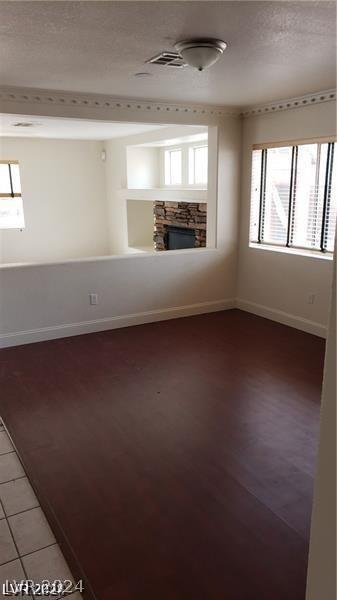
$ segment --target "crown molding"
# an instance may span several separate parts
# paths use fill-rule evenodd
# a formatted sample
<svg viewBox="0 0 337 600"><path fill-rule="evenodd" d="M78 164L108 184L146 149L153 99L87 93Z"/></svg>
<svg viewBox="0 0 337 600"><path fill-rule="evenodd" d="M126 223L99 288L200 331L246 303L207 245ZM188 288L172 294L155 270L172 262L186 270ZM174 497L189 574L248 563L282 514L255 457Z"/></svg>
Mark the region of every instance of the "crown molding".
<svg viewBox="0 0 337 600"><path fill-rule="evenodd" d="M336 89L331 89L288 99L285 99L251 107L241 111L241 114L244 118L268 113L272 113L306 106L314 104L318 104L326 102L336 101Z"/></svg>
<svg viewBox="0 0 337 600"><path fill-rule="evenodd" d="M199 118L220 119L224 117L240 117L244 118L282 111L327 102L336 101L337 94L335 89L327 90L288 99L277 100L269 103L245 108L203 104L158 102L151 100L128 98L122 98L108 95L65 92L52 90L0 86L0 111L2 102L9 106L13 103L30 106L55 106L76 109L98 109L107 113L107 119L111 121L111 113L116 112L116 119L119 112L134 114L148 113L165 114L172 119L173 115L186 116Z"/></svg>
<svg viewBox="0 0 337 600"><path fill-rule="evenodd" d="M89 109L100 109L110 111L116 109L116 111L144 112L151 113L171 113L186 114L198 116L210 116L217 118L225 116L240 116L240 108L202 104L156 102L152 100L129 98L120 98L108 95L64 92L60 91L35 89L29 88L7 87L0 86L0 107L2 102L35 105L50 105L78 107Z"/></svg>

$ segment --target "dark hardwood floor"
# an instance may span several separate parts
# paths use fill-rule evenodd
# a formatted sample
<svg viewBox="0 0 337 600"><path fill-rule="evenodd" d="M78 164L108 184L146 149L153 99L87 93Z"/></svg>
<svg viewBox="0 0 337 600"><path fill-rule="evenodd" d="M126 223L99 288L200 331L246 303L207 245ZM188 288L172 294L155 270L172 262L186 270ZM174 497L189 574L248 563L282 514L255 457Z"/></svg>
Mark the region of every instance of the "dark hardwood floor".
<svg viewBox="0 0 337 600"><path fill-rule="evenodd" d="M321 383L324 357L324 340L237 310L228 311L18 347L0 351L1 394L0 411L54 529L76 574L84 572L87 579L87 597L102 600L304 600L315 457L318 438Z"/></svg>

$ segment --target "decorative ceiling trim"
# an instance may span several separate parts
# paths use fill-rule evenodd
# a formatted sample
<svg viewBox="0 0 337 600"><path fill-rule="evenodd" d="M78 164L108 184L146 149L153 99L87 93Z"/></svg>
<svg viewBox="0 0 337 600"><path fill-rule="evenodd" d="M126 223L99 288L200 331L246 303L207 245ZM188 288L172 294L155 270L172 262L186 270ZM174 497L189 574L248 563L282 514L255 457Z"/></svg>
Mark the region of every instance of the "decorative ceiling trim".
<svg viewBox="0 0 337 600"><path fill-rule="evenodd" d="M273 102L248 108L249 109L242 110L241 114L244 118L247 117L287 110L320 103L332 101L336 101L336 90L333 89L328 90L293 98Z"/></svg>
<svg viewBox="0 0 337 600"><path fill-rule="evenodd" d="M17 103L31 105L52 105L104 110L129 111L133 113L154 113L187 115L218 118L229 116L240 117L244 118L264 114L282 111L325 102L336 101L337 95L335 89L327 90L288 99L280 100L260 105L250 107L245 109L225 106L201 104L156 102L152 100L121 98L107 95L64 92L28 88L0 87L0 111L2 102Z"/></svg>
<svg viewBox="0 0 337 600"><path fill-rule="evenodd" d="M112 109L134 112L156 112L168 113L190 114L219 117L226 116L240 116L240 109L215 105L187 104L159 102L151 100L142 100L123 98L117 98L112 96L102 95L41 90L28 88L18 88L0 87L0 101L12 102L26 104L53 105L79 107L111 110Z"/></svg>

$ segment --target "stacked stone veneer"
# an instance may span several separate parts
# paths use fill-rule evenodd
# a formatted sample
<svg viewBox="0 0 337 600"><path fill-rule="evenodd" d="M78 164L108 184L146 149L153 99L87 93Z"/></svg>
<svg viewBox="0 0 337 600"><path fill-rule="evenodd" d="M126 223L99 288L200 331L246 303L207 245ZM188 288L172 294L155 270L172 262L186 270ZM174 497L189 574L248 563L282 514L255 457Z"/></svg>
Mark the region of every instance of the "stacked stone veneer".
<svg viewBox="0 0 337 600"><path fill-rule="evenodd" d="M196 238L195 243L195 247L206 247L207 203L172 202L156 201L154 204L154 241L155 249L159 251L166 250L165 242L166 234L166 230L168 225L190 229L194 229Z"/></svg>

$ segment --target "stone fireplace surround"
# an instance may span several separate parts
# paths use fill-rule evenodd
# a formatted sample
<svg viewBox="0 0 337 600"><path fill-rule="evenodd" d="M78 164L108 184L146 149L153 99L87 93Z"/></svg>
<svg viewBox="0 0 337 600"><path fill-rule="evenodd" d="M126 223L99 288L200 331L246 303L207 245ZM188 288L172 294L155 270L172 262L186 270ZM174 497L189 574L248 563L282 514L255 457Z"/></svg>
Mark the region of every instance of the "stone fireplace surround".
<svg viewBox="0 0 337 600"><path fill-rule="evenodd" d="M168 225L196 230L195 231L195 247L206 247L207 206L207 203L183 202L159 201L154 201L154 241L155 249L159 251L163 251L167 249L165 245L166 230Z"/></svg>

